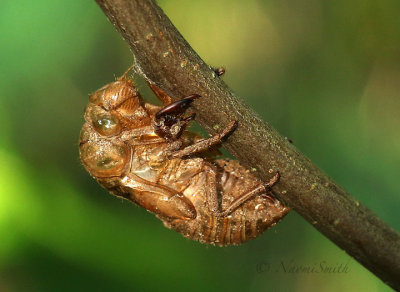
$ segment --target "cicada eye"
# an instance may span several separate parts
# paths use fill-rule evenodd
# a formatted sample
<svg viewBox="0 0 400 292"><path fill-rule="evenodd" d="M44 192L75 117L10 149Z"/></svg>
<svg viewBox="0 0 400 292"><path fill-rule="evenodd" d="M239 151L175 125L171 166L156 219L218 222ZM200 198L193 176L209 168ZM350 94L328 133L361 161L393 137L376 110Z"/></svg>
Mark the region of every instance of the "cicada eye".
<svg viewBox="0 0 400 292"><path fill-rule="evenodd" d="M121 175L129 156L129 150L123 145L117 145L109 143L104 143L97 145L93 145L92 143L88 143L81 146L80 151L81 158L84 164L88 170L93 176L100 177L106 177L119 176Z"/></svg>
<svg viewBox="0 0 400 292"><path fill-rule="evenodd" d="M96 131L100 134L104 136L110 136L118 134L121 131L122 127L120 122L118 118L115 116L111 114L107 113L103 114L94 114L92 117L92 124Z"/></svg>

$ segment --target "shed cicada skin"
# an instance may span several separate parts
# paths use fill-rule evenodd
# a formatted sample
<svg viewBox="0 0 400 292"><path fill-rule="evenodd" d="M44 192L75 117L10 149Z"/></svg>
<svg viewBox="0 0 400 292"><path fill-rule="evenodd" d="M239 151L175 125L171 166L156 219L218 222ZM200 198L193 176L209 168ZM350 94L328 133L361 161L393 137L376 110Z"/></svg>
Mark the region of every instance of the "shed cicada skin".
<svg viewBox="0 0 400 292"><path fill-rule="evenodd" d="M270 189L280 179L277 172L268 184L262 182L236 161L227 159L215 159L215 150L236 127L236 123L232 122L221 133L206 139L185 129L188 123L195 115L184 116L186 110L199 95L192 95L173 103L169 96L154 85L149 86L165 106L161 107L144 102L132 81L126 77L129 70L125 74L114 82L108 84L91 94L84 114L85 122L81 131L79 146L82 163L89 173L104 187L110 191L113 195L127 199L147 209L163 221L164 225L179 232L184 236L204 243L222 246L241 243L254 238L270 227L274 225L289 212L289 208L275 198Z"/></svg>

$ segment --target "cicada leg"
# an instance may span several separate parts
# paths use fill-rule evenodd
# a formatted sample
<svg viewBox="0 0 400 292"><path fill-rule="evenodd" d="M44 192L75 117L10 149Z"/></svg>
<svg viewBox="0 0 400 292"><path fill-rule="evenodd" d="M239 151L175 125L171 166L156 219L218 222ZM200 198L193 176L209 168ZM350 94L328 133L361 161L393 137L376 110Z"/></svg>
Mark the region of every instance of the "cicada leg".
<svg viewBox="0 0 400 292"><path fill-rule="evenodd" d="M223 131L213 136L199 141L182 149L178 150L171 154L169 158L181 158L187 156L204 151L209 150L214 147L221 144L236 128L237 127L237 123L236 121L232 121Z"/></svg>
<svg viewBox="0 0 400 292"><path fill-rule="evenodd" d="M172 102L172 98L161 89L155 85L148 82L148 84L149 86L156 96L158 98L161 100L164 106L168 105Z"/></svg>
<svg viewBox="0 0 400 292"><path fill-rule="evenodd" d="M275 172L277 173L272 177L268 183L264 184L260 184L256 186L252 189L236 198L226 209L221 211L222 212L215 212L214 215L218 217L224 217L229 215L230 214L248 200L259 194L263 192L269 192L271 191L271 187L276 184L279 180L280 176L279 172ZM273 201L275 198L269 196Z"/></svg>
<svg viewBox="0 0 400 292"><path fill-rule="evenodd" d="M276 184L279 180L280 175L278 171L273 177L272 177L268 183L261 183L255 186L251 189L237 197L230 205L223 209L220 207L219 192L217 185L217 174L216 169L208 165L205 165L202 171L202 180L203 184L207 185L206 192L206 197L208 209L210 210L215 217L225 217L229 215L247 201L251 199L255 196L259 194L264 193L273 204L276 200L271 193L272 186ZM221 195L224 195L223 190Z"/></svg>
<svg viewBox="0 0 400 292"><path fill-rule="evenodd" d="M144 106L146 110L149 114L150 116L154 116L162 107L148 103L144 103Z"/></svg>
<svg viewBox="0 0 400 292"><path fill-rule="evenodd" d="M197 215L196 209L189 199L187 198L181 193L166 186L148 181L135 175L131 175L122 179L125 187L123 197L135 202L149 211L159 216L177 219L190 220L195 219Z"/></svg>
<svg viewBox="0 0 400 292"><path fill-rule="evenodd" d="M126 77L129 72L134 69L134 64L132 64L119 78L117 78L118 81L125 80L128 78Z"/></svg>
<svg viewBox="0 0 400 292"><path fill-rule="evenodd" d="M202 96L195 94L188 96L169 104L165 106L157 112L155 118L159 119L164 116L178 116L182 115L195 99L199 98Z"/></svg>
<svg viewBox="0 0 400 292"><path fill-rule="evenodd" d="M154 115L153 122L154 131L157 135L170 141L178 140L186 128L187 124L195 118L195 114L194 113L186 117L184 115L185 110L189 107L193 100L199 98L199 95L194 94L172 103L163 107Z"/></svg>

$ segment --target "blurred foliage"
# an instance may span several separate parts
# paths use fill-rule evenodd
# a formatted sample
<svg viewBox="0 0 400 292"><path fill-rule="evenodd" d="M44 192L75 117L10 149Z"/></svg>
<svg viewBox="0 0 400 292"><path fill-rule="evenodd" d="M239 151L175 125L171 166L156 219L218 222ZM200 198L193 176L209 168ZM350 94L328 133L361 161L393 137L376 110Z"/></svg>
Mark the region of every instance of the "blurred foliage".
<svg viewBox="0 0 400 292"><path fill-rule="evenodd" d="M83 111L89 93L121 74L132 62L129 49L93 1L25 1L2 1L0 12L1 53L0 64L0 196L0 291L152 291L167 290L214 291L264 291L268 290L307 291L352 291L355 287L364 291L386 291L390 289L293 212L281 223L255 240L238 247L215 248L184 239L178 234L163 227L160 221L146 211L108 195L84 170L79 161L77 146ZM210 65L227 67L225 81L283 135L293 139L295 145L353 195L396 229L400 229L398 212L400 187L398 180L400 160L400 34L399 1L356 0L347 2L310 0L250 1L189 1L163 0L160 5L193 47ZM349 273L284 273L281 263L297 266L348 265Z"/></svg>

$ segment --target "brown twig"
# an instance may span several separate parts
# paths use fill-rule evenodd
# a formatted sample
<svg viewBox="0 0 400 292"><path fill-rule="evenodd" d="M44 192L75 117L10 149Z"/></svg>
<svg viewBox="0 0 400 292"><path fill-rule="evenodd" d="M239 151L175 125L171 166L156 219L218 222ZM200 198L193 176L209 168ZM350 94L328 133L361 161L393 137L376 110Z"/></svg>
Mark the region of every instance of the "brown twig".
<svg viewBox="0 0 400 292"><path fill-rule="evenodd" d="M204 96L196 102L197 121L210 133L215 133L217 129L222 128L234 120L239 121L239 127L224 145L243 165L257 169L256 174L265 181L270 180L272 170L279 170L281 174L280 182L274 187L279 197L300 214L316 228L393 288L400 290L400 237L396 232L329 178L293 146L266 123L260 119L256 113L243 104L219 77L212 68L203 61L189 45L154 1L150 0L95 0L128 43L134 56L136 71L151 83L155 84L177 99L193 94Z"/></svg>

